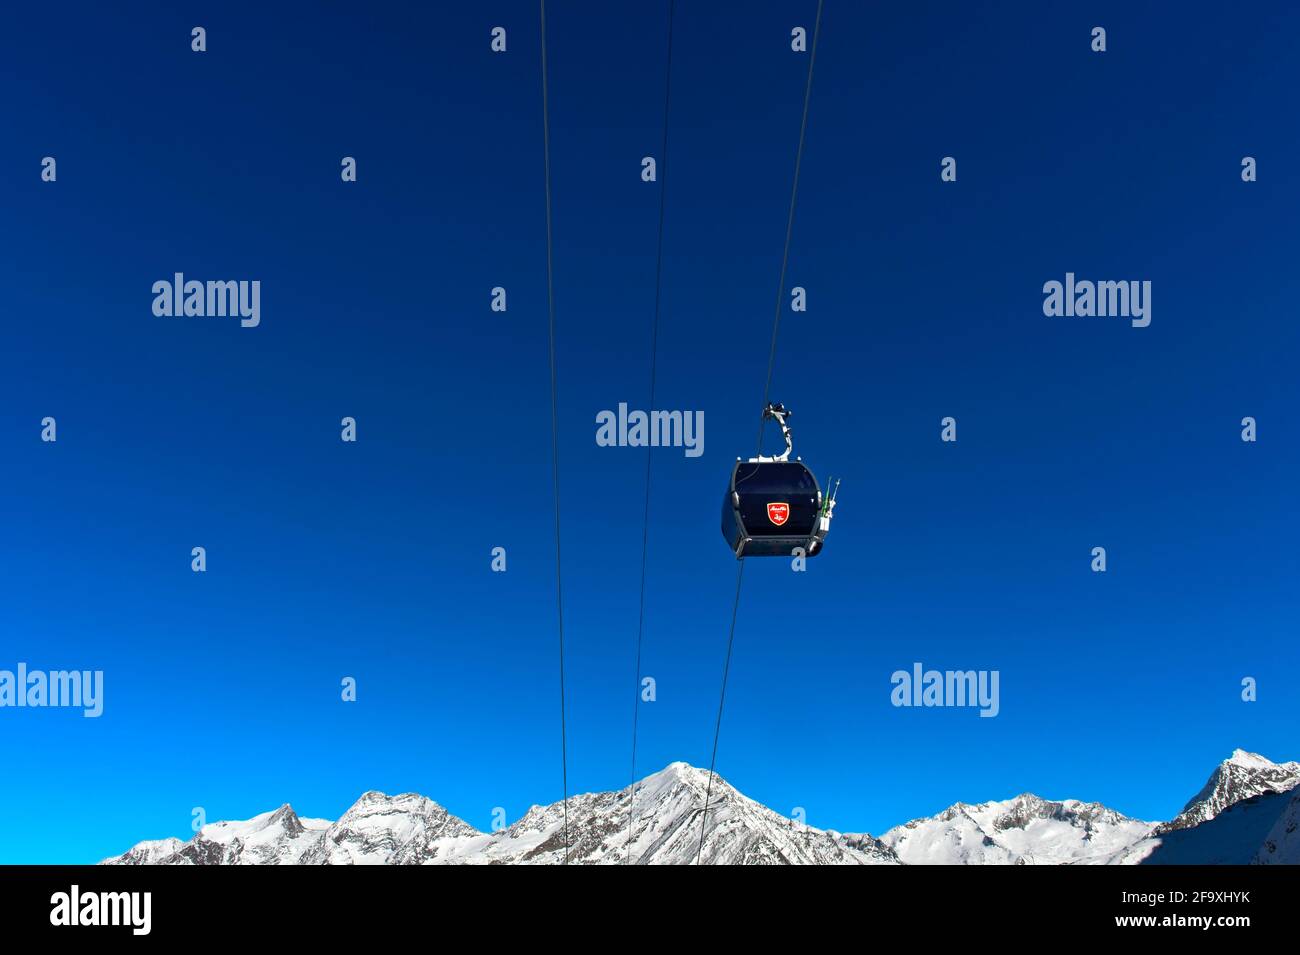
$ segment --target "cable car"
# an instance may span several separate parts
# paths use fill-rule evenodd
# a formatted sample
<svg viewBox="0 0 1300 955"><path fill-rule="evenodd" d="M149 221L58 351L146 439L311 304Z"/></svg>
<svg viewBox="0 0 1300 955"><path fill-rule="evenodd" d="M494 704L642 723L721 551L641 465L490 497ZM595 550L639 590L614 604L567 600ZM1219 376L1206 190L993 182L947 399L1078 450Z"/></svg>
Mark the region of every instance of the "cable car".
<svg viewBox="0 0 1300 955"><path fill-rule="evenodd" d="M769 404L763 411L763 421L776 420L781 427L786 450L780 455L737 460L722 503L721 533L737 557L790 556L799 548L809 557L819 554L829 529L839 485L837 480L832 491L828 478L827 495L823 494L814 474L797 458L791 462L792 434L787 422L791 413L782 404Z"/></svg>

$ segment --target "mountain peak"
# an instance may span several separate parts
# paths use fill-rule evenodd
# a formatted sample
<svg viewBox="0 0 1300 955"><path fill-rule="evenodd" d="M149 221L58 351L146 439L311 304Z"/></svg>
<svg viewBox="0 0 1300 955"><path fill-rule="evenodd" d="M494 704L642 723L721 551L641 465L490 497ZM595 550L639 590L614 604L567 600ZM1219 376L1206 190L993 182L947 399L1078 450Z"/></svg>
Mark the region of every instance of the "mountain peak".
<svg viewBox="0 0 1300 955"><path fill-rule="evenodd" d="M289 803L285 803L273 812L268 820L268 826L278 825L287 833L294 835L304 832L305 828L298 816Z"/></svg>
<svg viewBox="0 0 1300 955"><path fill-rule="evenodd" d="M1273 767L1277 765L1263 756L1238 748L1223 762L1254 769L1263 769Z"/></svg>
<svg viewBox="0 0 1300 955"><path fill-rule="evenodd" d="M419 811L446 811L439 804L418 793L407 792L390 795L374 789L362 794L350 808L347 813L356 813L391 810L395 807L413 808Z"/></svg>
<svg viewBox="0 0 1300 955"><path fill-rule="evenodd" d="M1292 762L1277 764L1263 756L1237 748L1230 757L1218 765L1203 787L1186 805L1181 813L1173 820L1158 827L1157 834L1193 827L1209 821L1231 806L1257 795L1287 791L1300 785L1300 763Z"/></svg>
<svg viewBox="0 0 1300 955"><path fill-rule="evenodd" d="M675 761L669 763L661 770L646 777L638 785L644 785L651 780L672 779L690 782L695 782L708 779L708 771L694 766L686 761Z"/></svg>
<svg viewBox="0 0 1300 955"><path fill-rule="evenodd" d="M1300 770L1300 762L1290 761L1283 763L1276 763L1262 755L1237 748L1221 765L1233 765L1252 770L1272 770L1293 771Z"/></svg>
<svg viewBox="0 0 1300 955"><path fill-rule="evenodd" d="M637 782L634 788L636 802L640 804L642 799L652 797L659 793L681 788L702 794L710 789L709 771L683 761L674 761L658 771ZM718 799L732 789L715 772L711 788L711 796Z"/></svg>

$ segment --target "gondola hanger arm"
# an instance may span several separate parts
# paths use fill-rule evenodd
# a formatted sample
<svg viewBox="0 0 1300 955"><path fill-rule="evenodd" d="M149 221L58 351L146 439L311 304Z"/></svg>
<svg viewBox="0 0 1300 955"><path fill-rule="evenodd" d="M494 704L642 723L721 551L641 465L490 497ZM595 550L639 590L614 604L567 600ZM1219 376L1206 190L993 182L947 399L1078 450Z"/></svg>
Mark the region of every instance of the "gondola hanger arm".
<svg viewBox="0 0 1300 955"><path fill-rule="evenodd" d="M761 448L757 457L751 460L757 462L785 462L789 460L792 452L792 431L788 424L788 419L792 413L780 403L768 403L763 412L763 421L776 420L780 426L785 443L785 450L780 455L766 456L761 454Z"/></svg>

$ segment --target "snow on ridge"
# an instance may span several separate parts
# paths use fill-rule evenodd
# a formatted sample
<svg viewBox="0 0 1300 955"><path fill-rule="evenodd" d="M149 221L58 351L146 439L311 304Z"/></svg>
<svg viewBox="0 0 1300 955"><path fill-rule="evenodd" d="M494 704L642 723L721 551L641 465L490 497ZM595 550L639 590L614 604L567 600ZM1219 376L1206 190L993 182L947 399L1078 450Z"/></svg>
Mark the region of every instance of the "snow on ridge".
<svg viewBox="0 0 1300 955"><path fill-rule="evenodd" d="M180 838L168 837L160 840L145 840L138 843L130 850L123 855L102 860L99 864L153 864L172 856L186 844Z"/></svg>
<svg viewBox="0 0 1300 955"><path fill-rule="evenodd" d="M1156 824L1132 819L1101 804L1072 800L1051 801L1029 792L1011 798L976 804L956 803L934 816L915 819L886 831L880 838L905 864L1054 864L1071 863L1112 852L1145 836Z"/></svg>
<svg viewBox="0 0 1300 955"><path fill-rule="evenodd" d="M1300 762L1293 761L1285 763L1276 763L1258 754L1237 748L1225 762L1251 769L1262 770L1276 769L1300 771Z"/></svg>

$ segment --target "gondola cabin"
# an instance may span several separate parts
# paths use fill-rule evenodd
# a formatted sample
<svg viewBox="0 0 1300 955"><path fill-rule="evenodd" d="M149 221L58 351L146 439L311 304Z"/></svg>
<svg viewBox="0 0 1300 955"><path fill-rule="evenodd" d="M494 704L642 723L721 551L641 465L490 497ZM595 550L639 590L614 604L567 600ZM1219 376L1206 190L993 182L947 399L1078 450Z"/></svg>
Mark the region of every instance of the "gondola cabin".
<svg viewBox="0 0 1300 955"><path fill-rule="evenodd" d="M835 491L830 491L825 497L813 473L800 460L788 461L792 445L791 433L786 422L790 412L780 405L768 405L763 417L778 420L786 440L786 452L779 456L737 460L723 499L721 526L723 535L736 557L791 556L799 549L806 558L821 552L835 502Z"/></svg>
<svg viewBox="0 0 1300 955"><path fill-rule="evenodd" d="M764 556L789 556L797 548L802 548L807 556L814 556L820 551L822 542L815 537L821 506L821 491L813 474L800 462L759 461L737 461L722 506L722 533L737 557Z"/></svg>

